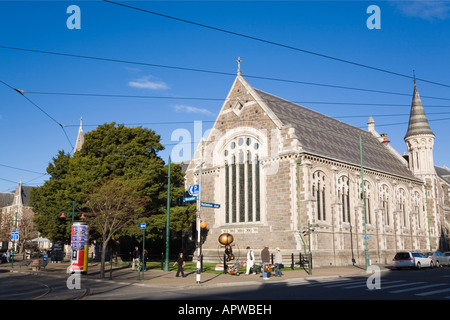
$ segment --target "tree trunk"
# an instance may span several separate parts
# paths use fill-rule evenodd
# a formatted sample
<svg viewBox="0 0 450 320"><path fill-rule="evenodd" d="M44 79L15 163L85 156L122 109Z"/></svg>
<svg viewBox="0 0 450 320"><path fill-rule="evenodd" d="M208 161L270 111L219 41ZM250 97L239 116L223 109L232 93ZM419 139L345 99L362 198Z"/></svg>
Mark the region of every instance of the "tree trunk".
<svg viewBox="0 0 450 320"><path fill-rule="evenodd" d="M100 278L102 278L104 277L104 273L105 261L107 245L108 245L108 241L104 241L102 245L101 261L100 274Z"/></svg>

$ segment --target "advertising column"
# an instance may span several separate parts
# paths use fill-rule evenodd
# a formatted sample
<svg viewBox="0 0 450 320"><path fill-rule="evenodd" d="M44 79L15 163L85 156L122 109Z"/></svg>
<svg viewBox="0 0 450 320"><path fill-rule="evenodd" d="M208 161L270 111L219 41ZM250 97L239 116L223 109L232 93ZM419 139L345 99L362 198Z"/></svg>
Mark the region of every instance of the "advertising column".
<svg viewBox="0 0 450 320"><path fill-rule="evenodd" d="M78 273L87 273L88 249L88 244L89 226L84 222L74 222L72 226L71 239L71 247L72 251L71 262L71 271Z"/></svg>

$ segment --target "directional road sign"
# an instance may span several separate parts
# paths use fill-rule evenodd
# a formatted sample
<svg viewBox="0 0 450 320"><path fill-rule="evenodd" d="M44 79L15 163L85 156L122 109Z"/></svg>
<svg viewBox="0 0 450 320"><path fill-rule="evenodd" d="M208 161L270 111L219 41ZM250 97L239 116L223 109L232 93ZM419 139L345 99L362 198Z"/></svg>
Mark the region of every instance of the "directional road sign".
<svg viewBox="0 0 450 320"><path fill-rule="evenodd" d="M215 209L220 208L220 204L216 204L212 203L201 202L201 205L202 207L215 208Z"/></svg>
<svg viewBox="0 0 450 320"><path fill-rule="evenodd" d="M140 229L146 229L146 223L140 223Z"/></svg>
<svg viewBox="0 0 450 320"><path fill-rule="evenodd" d="M193 196L189 197L184 197L184 202L196 201L198 200L198 196Z"/></svg>
<svg viewBox="0 0 450 320"><path fill-rule="evenodd" d="M188 191L191 196L195 195L199 193L199 184L195 184L197 185L191 185L188 190Z"/></svg>
<svg viewBox="0 0 450 320"><path fill-rule="evenodd" d="M19 239L19 230L12 230L11 233L11 241L18 241Z"/></svg>

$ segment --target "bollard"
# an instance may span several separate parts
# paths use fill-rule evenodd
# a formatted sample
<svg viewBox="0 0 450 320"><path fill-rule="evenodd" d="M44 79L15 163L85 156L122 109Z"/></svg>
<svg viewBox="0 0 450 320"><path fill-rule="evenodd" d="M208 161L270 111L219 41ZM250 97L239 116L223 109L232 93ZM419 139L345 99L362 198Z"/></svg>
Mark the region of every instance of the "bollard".
<svg viewBox="0 0 450 320"><path fill-rule="evenodd" d="M109 280L112 280L112 255L110 255L110 273Z"/></svg>
<svg viewBox="0 0 450 320"><path fill-rule="evenodd" d="M292 253L291 256L291 270L294 270L294 253Z"/></svg>
<svg viewBox="0 0 450 320"><path fill-rule="evenodd" d="M223 266L224 274L228 273L227 272L226 257L225 253L223 257L223 264L224 268Z"/></svg>

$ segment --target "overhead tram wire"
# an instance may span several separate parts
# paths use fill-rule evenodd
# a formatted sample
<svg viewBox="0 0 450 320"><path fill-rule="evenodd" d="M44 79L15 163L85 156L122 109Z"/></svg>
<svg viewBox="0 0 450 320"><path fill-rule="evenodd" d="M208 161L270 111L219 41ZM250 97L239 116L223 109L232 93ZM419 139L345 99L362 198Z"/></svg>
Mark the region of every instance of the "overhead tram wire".
<svg viewBox="0 0 450 320"><path fill-rule="evenodd" d="M348 64L368 69L393 75L413 80L420 81L444 87L450 88L450 85L428 80L384 69L352 61L345 59L339 58L324 54L291 46L273 41L260 38L236 32L212 26L207 25L193 21L180 18L144 9L120 3L108 0L101 0L104 2L123 7L143 12L177 21L213 30L256 41L292 50L316 56L323 58Z"/></svg>
<svg viewBox="0 0 450 320"><path fill-rule="evenodd" d="M30 99L25 95L23 90L17 89L8 84L2 80L0 80L1 83L20 94L23 97L30 103L38 109L54 122L61 128L73 151L74 148L68 136L63 124L60 123L54 118L50 115L33 101Z"/></svg>
<svg viewBox="0 0 450 320"><path fill-rule="evenodd" d="M227 99L221 98L193 97L160 96L137 95L115 94L106 94L66 92L56 92L34 91L24 91L22 92L30 94L49 95L77 96L96 97L119 98L130 98L153 99L182 100L214 101L224 101ZM374 103L346 102L335 102L313 101L288 101L299 104L316 104L347 105L370 106L410 106L410 104L406 105L402 104ZM437 97L429 96L420 96L423 98L445 100L450 100L450 98ZM410 97L412 94L388 92L391 94L396 94ZM450 106L427 105L427 107L441 107L445 108ZM269 102L272 100L262 99L257 101ZM237 101L240 99L229 99L232 101ZM387 92L377 91L380 93L389 93ZM345 89L351 89L353 88L347 87ZM355 89L358 90L366 90L364 89Z"/></svg>
<svg viewBox="0 0 450 320"><path fill-rule="evenodd" d="M146 66L171 69L185 71L205 73L237 77L235 73L225 72L213 70L202 69L185 67L166 65L119 59L100 57L58 52L33 49L15 47L0 45L0 48L5 49L15 50L28 52L45 54L69 57L110 62ZM299 84L333 88L375 93L404 96L410 97L411 93L403 93L388 91L363 88L354 87L330 84L318 83L303 81L278 78L244 74L243 76L247 78L253 78L255 79ZM420 97L425 98L450 101L450 98L427 96L422 96ZM63 93L61 94L72 95L69 93ZM40 92L41 95L46 93ZM106 96L114 96L112 95L103 95ZM84 94L87 95L94 95L92 94ZM416 80L420 80L417 77Z"/></svg>

